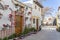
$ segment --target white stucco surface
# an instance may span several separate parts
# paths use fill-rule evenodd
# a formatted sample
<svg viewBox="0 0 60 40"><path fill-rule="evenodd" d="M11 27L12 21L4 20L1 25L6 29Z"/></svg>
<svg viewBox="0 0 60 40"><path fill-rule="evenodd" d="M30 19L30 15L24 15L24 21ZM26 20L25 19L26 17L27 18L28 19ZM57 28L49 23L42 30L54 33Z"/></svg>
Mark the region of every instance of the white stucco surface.
<svg viewBox="0 0 60 40"><path fill-rule="evenodd" d="M10 6L8 8L4 10L0 9L1 14L3 15L1 19L0 20L0 31L3 27L3 24L7 24L11 25L11 21L9 19L9 14L11 14L11 12L17 10L15 7L15 6L12 2L11 0L6 1L8 0L2 0L1 3L3 6L4 7L6 5ZM12 10L12 11L9 9L10 7Z"/></svg>

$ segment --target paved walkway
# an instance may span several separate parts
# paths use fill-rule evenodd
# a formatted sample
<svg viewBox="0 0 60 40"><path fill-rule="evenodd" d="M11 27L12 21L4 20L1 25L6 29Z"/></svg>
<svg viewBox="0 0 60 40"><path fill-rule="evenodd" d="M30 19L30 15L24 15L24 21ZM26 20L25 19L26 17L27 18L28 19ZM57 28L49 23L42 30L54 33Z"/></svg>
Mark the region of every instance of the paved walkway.
<svg viewBox="0 0 60 40"><path fill-rule="evenodd" d="M54 30L48 29L41 28L43 29L42 30L36 34L32 34L32 35L25 38L22 40L60 40L60 32L58 32L54 29L56 28L51 28Z"/></svg>
<svg viewBox="0 0 60 40"><path fill-rule="evenodd" d="M55 30L56 28L56 26L45 26L41 28L44 30Z"/></svg>

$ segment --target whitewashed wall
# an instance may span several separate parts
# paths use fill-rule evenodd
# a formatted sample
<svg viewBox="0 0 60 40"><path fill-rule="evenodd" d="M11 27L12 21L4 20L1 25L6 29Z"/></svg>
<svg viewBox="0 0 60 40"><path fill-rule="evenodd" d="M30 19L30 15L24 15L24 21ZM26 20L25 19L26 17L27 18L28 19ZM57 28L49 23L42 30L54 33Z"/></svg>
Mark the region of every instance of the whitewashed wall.
<svg viewBox="0 0 60 40"><path fill-rule="evenodd" d="M9 14L11 14L14 13L14 11L16 11L17 9L15 8L15 5L12 3L12 0L2 0L0 2L4 6L4 5L9 5L9 7L5 10L0 9L0 11L3 16L2 16L2 18L0 19L0 38L3 38L12 34L15 33L15 28L14 27L11 27L11 28L5 30L2 30L2 28L5 28L3 27L3 24L9 24L11 26L11 21L9 20ZM11 8L12 9L12 11L9 8ZM12 20L14 22L14 20ZM13 12L12 11L13 11ZM14 18L14 17L13 18ZM13 25L14 25L14 24Z"/></svg>
<svg viewBox="0 0 60 40"><path fill-rule="evenodd" d="M31 24L31 19L30 21L32 14L31 16L32 13L31 8L26 6L28 8L26 9L25 10L25 18L28 17L27 21L26 19L25 22L25 23L28 28L30 23ZM28 13L31 12L31 14ZM29 15L28 16L28 14L29 14ZM32 25L30 25L30 26L31 26Z"/></svg>
<svg viewBox="0 0 60 40"><path fill-rule="evenodd" d="M9 14L12 12L9 10L4 10L6 11L1 10L0 11L2 14L3 15L1 19L0 20L0 29L4 28L3 27L3 24L7 24L11 25L11 22L9 20Z"/></svg>
<svg viewBox="0 0 60 40"><path fill-rule="evenodd" d="M40 27L41 23L41 7L38 6L37 4L33 3L32 9L33 8L32 12L32 16L40 17L38 19L39 19L39 23L38 23ZM34 25L32 22L33 28L35 26L36 28L36 23ZM36 10L35 8L36 5ZM40 10L38 9L40 8ZM34 18L36 19L38 18ZM36 20L34 21L36 22Z"/></svg>
<svg viewBox="0 0 60 40"><path fill-rule="evenodd" d="M2 14L3 15L1 19L0 20L0 29L3 28L3 24L7 24L11 25L11 22L9 20L9 14L11 14L11 10L9 9L10 7L13 11L17 10L15 8L15 6L12 2L11 0L6 1L8 0L2 0L1 2L3 6L5 5L9 5L8 9L4 10L0 10L0 11Z"/></svg>

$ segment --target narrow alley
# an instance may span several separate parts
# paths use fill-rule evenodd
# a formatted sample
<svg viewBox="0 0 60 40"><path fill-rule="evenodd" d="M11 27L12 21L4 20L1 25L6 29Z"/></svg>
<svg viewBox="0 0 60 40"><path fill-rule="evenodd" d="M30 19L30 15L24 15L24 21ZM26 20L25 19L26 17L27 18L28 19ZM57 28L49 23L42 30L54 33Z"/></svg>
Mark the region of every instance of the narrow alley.
<svg viewBox="0 0 60 40"><path fill-rule="evenodd" d="M45 27L43 27L41 31L36 34L32 34L32 35L25 38L22 40L60 40L60 33L55 30L57 29L53 28L52 29L54 30L50 30L51 28L50 29Z"/></svg>

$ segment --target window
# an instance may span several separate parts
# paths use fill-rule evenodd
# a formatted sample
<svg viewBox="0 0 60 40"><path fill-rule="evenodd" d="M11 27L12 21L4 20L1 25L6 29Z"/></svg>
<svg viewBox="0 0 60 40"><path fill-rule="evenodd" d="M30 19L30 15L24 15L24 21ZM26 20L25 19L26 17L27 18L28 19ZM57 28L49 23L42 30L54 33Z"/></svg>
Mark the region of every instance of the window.
<svg viewBox="0 0 60 40"><path fill-rule="evenodd" d="M32 7L31 10L32 12Z"/></svg>
<svg viewBox="0 0 60 40"><path fill-rule="evenodd" d="M9 5L4 5L4 8L5 10L8 9Z"/></svg>
<svg viewBox="0 0 60 40"><path fill-rule="evenodd" d="M28 10L28 7L26 7L26 10Z"/></svg>
<svg viewBox="0 0 60 40"><path fill-rule="evenodd" d="M0 9L4 9L3 5L0 3Z"/></svg>
<svg viewBox="0 0 60 40"><path fill-rule="evenodd" d="M39 10L40 12L40 7Z"/></svg>
<svg viewBox="0 0 60 40"><path fill-rule="evenodd" d="M33 20L33 23L35 23L35 17Z"/></svg>
<svg viewBox="0 0 60 40"><path fill-rule="evenodd" d="M35 10L37 8L36 4L35 6Z"/></svg>
<svg viewBox="0 0 60 40"><path fill-rule="evenodd" d="M28 20L28 17L25 17L25 21Z"/></svg>
<svg viewBox="0 0 60 40"><path fill-rule="evenodd" d="M0 15L0 20L2 18L3 14L1 12Z"/></svg>
<svg viewBox="0 0 60 40"><path fill-rule="evenodd" d="M58 19L60 19L60 15L58 15Z"/></svg>
<svg viewBox="0 0 60 40"><path fill-rule="evenodd" d="M32 13L30 12L28 12L28 15Z"/></svg>

